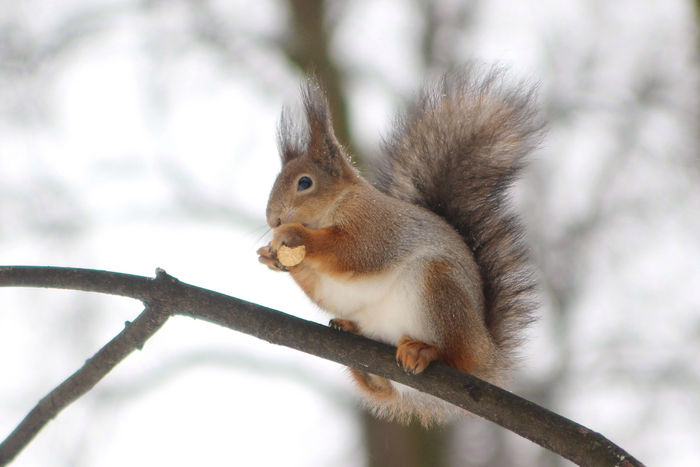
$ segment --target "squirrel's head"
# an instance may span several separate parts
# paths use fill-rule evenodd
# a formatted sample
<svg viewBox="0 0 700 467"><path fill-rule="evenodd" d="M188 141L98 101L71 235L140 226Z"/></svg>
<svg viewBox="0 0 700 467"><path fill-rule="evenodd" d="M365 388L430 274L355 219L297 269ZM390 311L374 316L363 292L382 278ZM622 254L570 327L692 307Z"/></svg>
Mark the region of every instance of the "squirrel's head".
<svg viewBox="0 0 700 467"><path fill-rule="evenodd" d="M311 228L322 228L333 224L335 208L351 186L356 182L359 176L348 160L344 150L334 135L327 102L323 92L315 79L310 79L303 93L303 99L306 117L306 125L295 125L287 113L283 110L279 128L279 146L282 169L275 182L269 199L266 214L268 224L274 228L281 224L297 222Z"/></svg>

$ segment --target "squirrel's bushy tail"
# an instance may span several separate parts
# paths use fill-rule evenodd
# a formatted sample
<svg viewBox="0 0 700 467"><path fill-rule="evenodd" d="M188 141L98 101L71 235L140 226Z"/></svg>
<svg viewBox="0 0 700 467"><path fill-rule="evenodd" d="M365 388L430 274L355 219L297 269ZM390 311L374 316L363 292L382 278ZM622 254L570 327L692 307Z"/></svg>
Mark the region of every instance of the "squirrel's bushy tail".
<svg viewBox="0 0 700 467"><path fill-rule="evenodd" d="M392 135L384 143L384 155L378 167L376 185L383 192L429 209L446 219L461 235L472 251L481 272L486 307L485 318L487 326L507 363L522 329L532 318L534 281L527 261L527 251L522 241L523 232L518 219L509 209L507 191L524 166L525 158L537 145L543 125L534 105L533 87L507 84L502 69L496 68L482 71L472 66L444 76L438 84L423 91L417 100L397 122Z"/></svg>

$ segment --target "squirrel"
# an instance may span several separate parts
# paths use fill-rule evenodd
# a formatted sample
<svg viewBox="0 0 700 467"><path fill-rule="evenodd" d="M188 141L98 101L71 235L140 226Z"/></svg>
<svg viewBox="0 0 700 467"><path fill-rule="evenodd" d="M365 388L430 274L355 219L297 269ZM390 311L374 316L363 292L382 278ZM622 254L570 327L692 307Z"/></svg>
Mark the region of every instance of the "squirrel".
<svg viewBox="0 0 700 467"><path fill-rule="evenodd" d="M306 125L293 121L284 109L277 134L282 168L273 186L266 211L267 222L273 230L273 241L258 250L259 261L275 270L288 272L313 302L335 316L329 326L397 346L396 361L406 372L418 374L435 360L498 384L511 366L525 326L533 320L535 305L535 285L520 221L508 205L508 190L524 167L526 156L536 148L543 128L535 103L535 88L522 84L510 85L502 68L481 69L474 65L444 74L436 84L425 88L397 121L389 137L385 139L372 184L362 177L335 136L324 91L316 78L311 77L302 91ZM370 409L382 417L407 423L414 416L426 425L448 421L457 409L446 402L370 373L350 369ZM305 248L306 254L300 264L287 267L278 262L277 251L281 246Z"/></svg>

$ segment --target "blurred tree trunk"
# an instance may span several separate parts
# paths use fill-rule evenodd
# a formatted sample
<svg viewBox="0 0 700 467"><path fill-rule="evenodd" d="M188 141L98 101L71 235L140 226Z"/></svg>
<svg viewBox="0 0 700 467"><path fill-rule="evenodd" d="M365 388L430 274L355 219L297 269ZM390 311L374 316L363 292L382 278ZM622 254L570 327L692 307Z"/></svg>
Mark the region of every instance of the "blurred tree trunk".
<svg viewBox="0 0 700 467"><path fill-rule="evenodd" d="M448 449L446 433L447 429L426 429L416 423L406 426L380 420L364 411L363 416L368 457L367 467L404 467L443 466L447 465Z"/></svg>
<svg viewBox="0 0 700 467"><path fill-rule="evenodd" d="M330 30L333 22L326 15L326 1L288 0L291 24L289 30L289 39L285 45L285 51L288 58L299 68L308 74L314 73L323 84L326 90L332 117L334 121L334 128L339 141L350 149L351 153L355 155L353 142L351 137L346 102L343 90L343 82L342 73L330 56L328 47L331 39Z"/></svg>
<svg viewBox="0 0 700 467"><path fill-rule="evenodd" d="M325 87L334 124L335 133L341 143L348 147L358 166L363 167L365 163L356 151L348 118L347 101L344 90L342 73L330 56L328 47L332 37L331 30L335 20L326 14L327 3L323 1L288 0L288 4L290 16L289 35L285 51L290 61L307 73L315 73L319 78ZM405 426L380 420L365 412L363 416L367 454L366 465L374 467L419 467L423 466L440 467L447 465L445 460L447 452L446 430L427 430L416 424ZM342 11L343 5L333 5ZM339 10L334 13L342 14Z"/></svg>

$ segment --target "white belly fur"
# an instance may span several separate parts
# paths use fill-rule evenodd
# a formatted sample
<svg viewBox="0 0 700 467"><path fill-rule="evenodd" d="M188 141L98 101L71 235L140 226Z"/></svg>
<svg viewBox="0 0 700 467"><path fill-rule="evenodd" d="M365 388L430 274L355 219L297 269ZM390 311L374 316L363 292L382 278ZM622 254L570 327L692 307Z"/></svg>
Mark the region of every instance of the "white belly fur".
<svg viewBox="0 0 700 467"><path fill-rule="evenodd" d="M377 340L394 345L405 335L428 342L436 342L435 336L427 322L426 312L422 303L422 271L415 264L402 266L389 273L344 280L340 280L322 274L315 292L316 302L336 317L351 320L358 324L362 335ZM464 412L455 406L434 397L398 383L392 382L397 396L385 399L377 399L363 392L363 399L366 407L380 417L407 423L415 415L426 427L436 422L443 423Z"/></svg>
<svg viewBox="0 0 700 467"><path fill-rule="evenodd" d="M425 319L425 312L422 308L421 290L422 285L418 279L420 275L416 273L414 268L404 267L395 268L392 272L343 280L339 280L329 276L322 275L315 293L317 301L321 306L336 317L351 320L358 324L361 332L365 336L396 345L400 338L405 335L430 342L435 340Z"/></svg>

